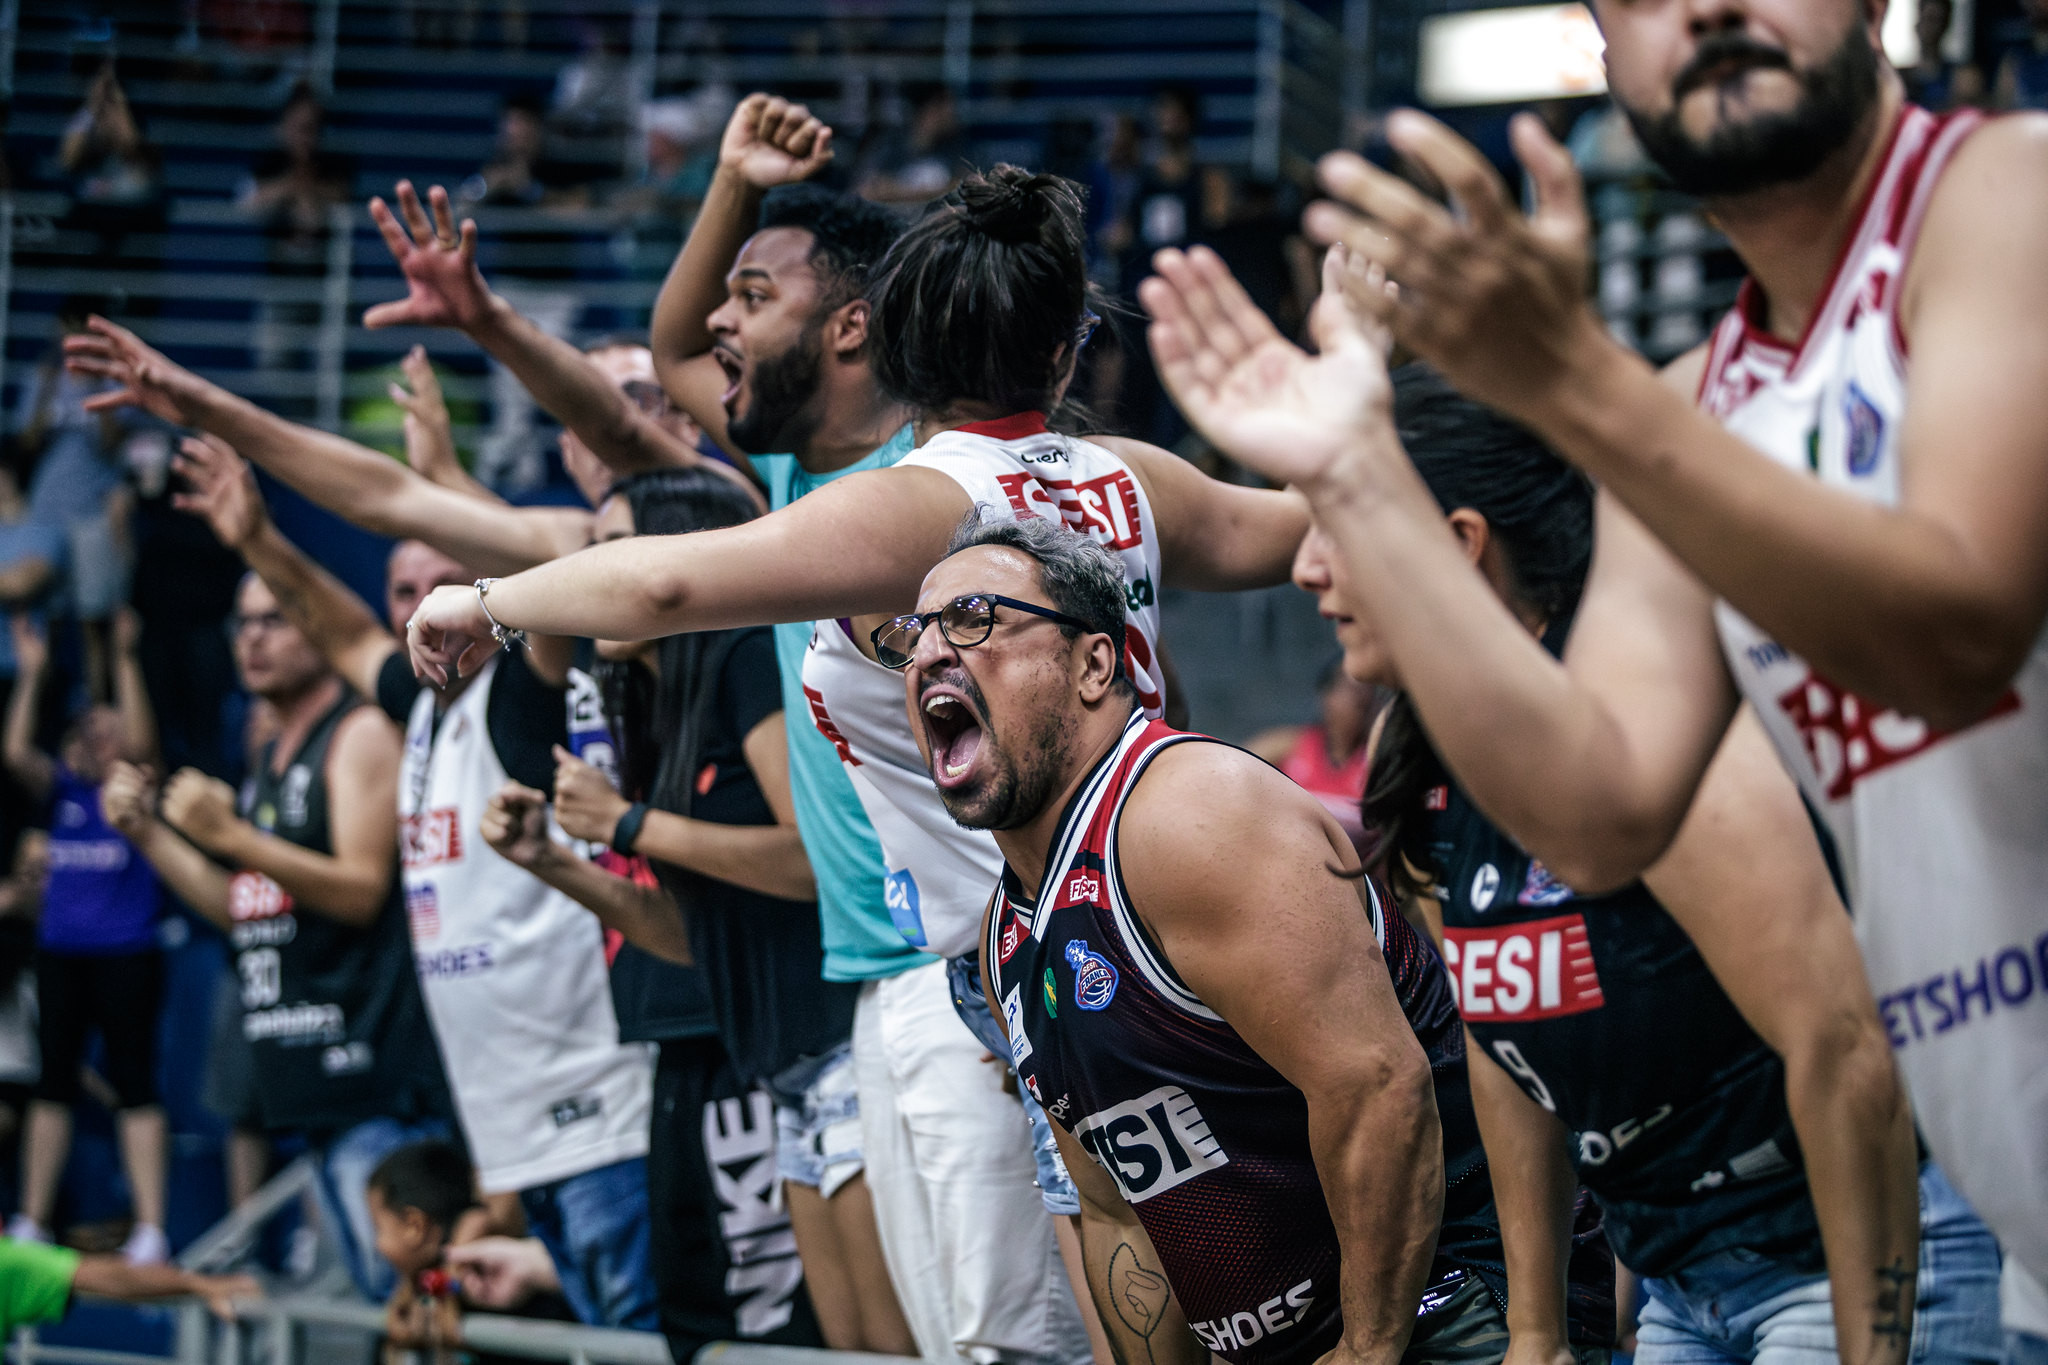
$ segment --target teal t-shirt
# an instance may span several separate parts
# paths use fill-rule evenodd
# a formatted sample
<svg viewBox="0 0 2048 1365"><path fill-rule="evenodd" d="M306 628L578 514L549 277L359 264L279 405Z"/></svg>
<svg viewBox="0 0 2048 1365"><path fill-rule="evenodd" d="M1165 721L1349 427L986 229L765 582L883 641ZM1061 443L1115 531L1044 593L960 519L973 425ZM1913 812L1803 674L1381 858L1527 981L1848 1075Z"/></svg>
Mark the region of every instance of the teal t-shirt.
<svg viewBox="0 0 2048 1365"><path fill-rule="evenodd" d="M64 1316L69 1303L80 1257L74 1250L0 1237L0 1333L11 1333L14 1329L54 1321Z"/></svg>
<svg viewBox="0 0 2048 1365"><path fill-rule="evenodd" d="M815 875L825 957L823 975L827 980L854 981L890 977L932 959L908 945L892 922L885 903L883 862L874 830L832 744L818 732L802 687L802 669L812 629L810 622L776 624L774 632L787 729L793 803L801 837ZM792 455L755 456L751 462L768 486L771 507L778 510L807 493L847 474L891 467L914 450L914 430L907 424L887 443L853 465L817 476L804 471Z"/></svg>

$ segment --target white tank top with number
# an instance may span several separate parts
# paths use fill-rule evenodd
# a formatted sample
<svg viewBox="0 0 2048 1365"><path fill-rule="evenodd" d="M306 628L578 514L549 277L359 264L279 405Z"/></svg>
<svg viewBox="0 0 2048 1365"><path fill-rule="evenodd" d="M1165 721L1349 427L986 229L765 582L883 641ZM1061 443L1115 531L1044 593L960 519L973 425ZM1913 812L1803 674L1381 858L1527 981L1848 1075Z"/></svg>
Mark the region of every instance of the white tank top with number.
<svg viewBox="0 0 2048 1365"><path fill-rule="evenodd" d="M955 825L933 785L910 728L903 675L871 661L852 641L849 622L826 620L814 624L802 680L813 723L834 744L877 834L885 865L885 894L891 920L909 943L945 957L975 951L989 894L999 881L1004 862L990 834ZM1127 601L1125 667L1149 716L1158 717L1164 696L1157 659L1159 542L1147 495L1125 462L1103 446L1046 431L1041 415L1030 413L942 432L900 462L941 471L959 483L987 518L1055 517L1110 549L1125 565Z"/></svg>
<svg viewBox="0 0 2048 1365"><path fill-rule="evenodd" d="M1953 733L1867 702L1824 678L1724 602L1716 611L1728 665L1838 846L1871 984L1926 1136L1944 1169L2036 1279L2048 1278L2048 637L2037 643L2006 695L1979 722ZM1883 505L1900 501L1900 437L1910 353L1897 316L1903 271L1941 172L1981 117L1968 112L1941 119L1911 107L1904 113L1864 210L1804 339L1792 348L1765 333L1753 281L1712 336L1699 404L1737 434L1788 466ZM1923 462L1942 458L1936 444L1915 452Z"/></svg>
<svg viewBox="0 0 2048 1365"><path fill-rule="evenodd" d="M409 717L399 791L403 880L412 941L423 994L482 1187L491 1193L529 1188L647 1153L653 1060L647 1045L620 1043L601 928L593 914L490 849L479 833L484 806L508 778L488 733L488 698L504 659L497 655L436 721L433 689L422 690ZM567 701L572 715L595 704L595 685L574 672ZM551 834L563 839L550 814Z"/></svg>

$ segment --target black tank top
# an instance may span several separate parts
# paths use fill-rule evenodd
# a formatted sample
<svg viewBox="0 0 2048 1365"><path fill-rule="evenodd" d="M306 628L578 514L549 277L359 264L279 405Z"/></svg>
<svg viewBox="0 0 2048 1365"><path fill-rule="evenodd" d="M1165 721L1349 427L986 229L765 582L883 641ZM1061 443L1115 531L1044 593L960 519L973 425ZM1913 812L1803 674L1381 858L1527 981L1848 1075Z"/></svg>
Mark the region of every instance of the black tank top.
<svg viewBox="0 0 2048 1365"><path fill-rule="evenodd" d="M358 929L294 904L292 897L265 874L244 870L230 884L231 941L241 984L244 1032L252 1047L260 1112L267 1127L332 1131L376 1117L414 1118L451 1113L441 1062L419 994L398 878L373 926ZM244 816L259 828L299 847L331 855L327 759L335 730L359 702L345 696L317 722L281 774L274 772L275 740L265 750L238 803Z"/></svg>
<svg viewBox="0 0 2048 1365"><path fill-rule="evenodd" d="M1663 1276L1706 1254L1737 1247L1786 1259L1816 1271L1823 1265L1817 1226L1785 1098L1783 1065L1741 1017L1679 925L1640 882L1608 895L1579 897L1499 831L1452 785L1428 793L1426 835L1445 921L1445 954L1466 1023L1475 1038L1531 1095L1575 1131L1580 1178L1601 1203L1608 1235L1620 1260L1642 1275Z"/></svg>
<svg viewBox="0 0 2048 1365"><path fill-rule="evenodd" d="M1153 757L1175 742L1212 741L1139 716L1085 781L1058 826L1039 899L1033 904L1007 870L990 917L983 957L1019 1075L1052 1116L1109 1173L1145 1228L1188 1319L1205 1346L1237 1365L1292 1365L1317 1359L1341 1336L1338 1242L1313 1162L1304 1096L1186 987L1143 931L1123 886L1114 846L1123 804ZM1444 1221L1423 1311L1449 1296L1445 1289L1475 1270L1497 1275L1501 1254L1485 1167L1465 1085L1462 1034L1441 963L1378 888L1372 888L1373 924L1403 1009L1437 1074L1447 1180Z"/></svg>

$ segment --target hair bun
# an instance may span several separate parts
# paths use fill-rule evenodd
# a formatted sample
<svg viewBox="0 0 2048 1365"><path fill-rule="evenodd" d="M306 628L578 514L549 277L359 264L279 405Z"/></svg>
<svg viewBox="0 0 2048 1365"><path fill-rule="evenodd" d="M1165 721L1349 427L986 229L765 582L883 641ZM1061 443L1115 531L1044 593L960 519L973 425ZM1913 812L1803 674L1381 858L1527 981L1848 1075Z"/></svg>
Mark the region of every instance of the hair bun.
<svg viewBox="0 0 2048 1365"><path fill-rule="evenodd" d="M997 165L986 173L968 176L957 189L962 217L977 230L997 240L1020 244L1040 240L1049 222L1069 211L1078 216L1080 205L1072 185L1054 174L1036 174L1007 163Z"/></svg>

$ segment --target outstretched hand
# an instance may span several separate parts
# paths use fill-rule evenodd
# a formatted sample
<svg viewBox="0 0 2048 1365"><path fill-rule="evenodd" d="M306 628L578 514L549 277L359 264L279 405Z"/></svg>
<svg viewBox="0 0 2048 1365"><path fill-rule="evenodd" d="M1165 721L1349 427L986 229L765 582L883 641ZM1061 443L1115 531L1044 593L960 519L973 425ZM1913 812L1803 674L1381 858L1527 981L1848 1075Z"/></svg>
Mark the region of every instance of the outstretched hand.
<svg viewBox="0 0 2048 1365"><path fill-rule="evenodd" d="M392 381L386 391L404 412L403 429L407 462L417 472L437 482L451 468L461 468L454 445L451 420L435 369L423 346L415 345L401 360L401 369L410 388Z"/></svg>
<svg viewBox="0 0 2048 1365"><path fill-rule="evenodd" d="M1324 243L1341 243L1381 267L1400 290L1380 311L1400 341L1436 367L1462 393L1524 418L1565 384L1580 347L1612 344L1588 300L1589 231L1581 181L1568 153L1531 114L1518 115L1511 128L1514 148L1536 188L1535 212L1526 216L1517 208L1493 166L1474 148L1433 118L1403 109L1388 119L1388 138L1394 148L1447 189L1453 206L1438 204L1405 181L1348 152L1330 153L1319 164L1319 179L1333 198L1311 205L1303 220L1309 236Z"/></svg>
<svg viewBox="0 0 2048 1365"><path fill-rule="evenodd" d="M1360 301L1385 296L1385 281L1339 247L1325 257L1323 289L1310 316L1310 331L1321 352L1312 357L1282 335L1252 301L1214 252L1198 246L1188 253L1166 250L1154 257L1158 275L1142 283L1139 296L1153 319L1147 335L1163 382L1192 425L1227 454L1275 482L1311 488L1331 477L1360 444L1359 436L1391 431L1391 388L1386 367L1387 333Z"/></svg>
<svg viewBox="0 0 2048 1365"><path fill-rule="evenodd" d="M210 434L182 439L171 469L187 481L189 489L172 494L173 507L204 519L224 546L238 551L248 544L267 522L268 513L249 465L228 445Z"/></svg>
<svg viewBox="0 0 2048 1365"><path fill-rule="evenodd" d="M493 296L475 263L477 230L473 219L465 218L457 230L446 190L438 185L430 187L431 221L410 181L399 181L395 192L405 222L401 223L381 197L371 198L369 211L407 282L407 297L374 306L364 314L364 326L371 329L403 325L438 326L467 330L487 319Z"/></svg>
<svg viewBox="0 0 2048 1365"><path fill-rule="evenodd" d="M64 338L63 348L66 367L73 373L112 381L116 387L87 397L82 404L87 411L100 412L131 404L177 426L197 426L202 409L223 391L142 342L133 332L96 315L88 318L87 331Z"/></svg>
<svg viewBox="0 0 2048 1365"><path fill-rule="evenodd" d="M809 179L831 161L833 131L803 105L760 92L745 98L735 110L722 137L719 153L719 167L737 171L749 185L760 191Z"/></svg>

